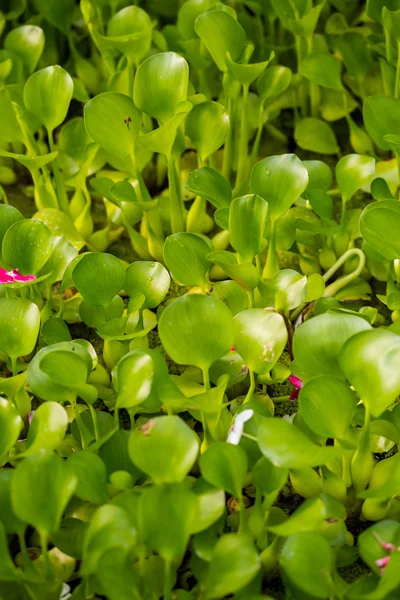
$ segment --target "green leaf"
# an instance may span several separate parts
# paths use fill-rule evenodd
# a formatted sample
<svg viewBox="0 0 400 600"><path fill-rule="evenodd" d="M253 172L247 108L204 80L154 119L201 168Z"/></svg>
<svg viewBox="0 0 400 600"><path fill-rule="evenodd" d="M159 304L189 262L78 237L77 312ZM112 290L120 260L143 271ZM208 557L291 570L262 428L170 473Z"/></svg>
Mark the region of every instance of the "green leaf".
<svg viewBox="0 0 400 600"><path fill-rule="evenodd" d="M222 489L237 498L241 497L243 487L244 487L248 466L247 455L241 446L229 444L224 442L216 442L210 446L200 458L199 462L202 475L204 479L217 488Z"/></svg>
<svg viewBox="0 0 400 600"><path fill-rule="evenodd" d="M20 433L23 426L23 422L14 404L4 398L0 397L0 428L2 432L0 443L0 462L3 458L14 445L17 441Z"/></svg>
<svg viewBox="0 0 400 600"><path fill-rule="evenodd" d="M61 405L56 402L45 402L38 407L34 414L28 434L26 449L22 456L30 456L44 450L54 450L58 448L64 439L68 426L68 415L65 409Z"/></svg>
<svg viewBox="0 0 400 600"><path fill-rule="evenodd" d="M130 456L135 465L152 478L156 484L181 482L186 476L196 461L199 449L199 441L196 435L179 416L160 416L150 420L144 425L135 429L131 436L129 443L129 450Z"/></svg>
<svg viewBox="0 0 400 600"><path fill-rule="evenodd" d="M261 565L258 554L250 537L242 534L228 534L221 537L215 546L211 559L209 568L204 581L205 596L206 600L215 600L236 593L249 584L256 576L260 569Z"/></svg>
<svg viewBox="0 0 400 600"><path fill-rule="evenodd" d="M301 62L300 74L313 83L321 86L339 91L343 90L343 86L341 80L341 67L339 62L335 59L333 55L328 52L313 52L304 58Z"/></svg>
<svg viewBox="0 0 400 600"><path fill-rule="evenodd" d="M150 52L152 37L152 23L150 17L147 12L137 6L127 6L114 14L108 22L107 33L107 37L100 37L105 44L122 53L129 59L129 69L132 64L137 64Z"/></svg>
<svg viewBox="0 0 400 600"><path fill-rule="evenodd" d="M124 509L118 506L109 504L105 504L96 511L91 520L85 538L83 553L83 558L81 570L84 575L93 574L97 572L99 563L103 555L113 549L117 550L123 548L128 551L135 545L137 537L137 533L131 522L129 515Z"/></svg>
<svg viewBox="0 0 400 600"><path fill-rule="evenodd" d="M75 5L74 0L37 0L36 5L41 15L52 25L67 35L73 19L74 7Z"/></svg>
<svg viewBox="0 0 400 600"><path fill-rule="evenodd" d="M256 84L258 93L262 102L271 99L272 102L275 98L275 97L283 93L290 85L292 81L292 70L285 66L275 65L266 70L259 78Z"/></svg>
<svg viewBox="0 0 400 600"><path fill-rule="evenodd" d="M238 60L244 48L246 41L246 34L239 22L227 12L220 10L210 10L197 17L194 26L195 31L202 41L210 53L218 68L222 71L227 71L226 57L228 52L233 61Z"/></svg>
<svg viewBox="0 0 400 600"><path fill-rule="evenodd" d="M342 157L336 166L336 179L342 195L343 201L348 202L355 192L369 183L375 171L375 159L368 156L363 156L356 154L351 154Z"/></svg>
<svg viewBox="0 0 400 600"><path fill-rule="evenodd" d="M389 150L393 148L393 144L385 139L385 136L391 134L397 134L400 127L400 99L395 98L388 96L375 95L369 97L364 101L363 112L364 123L367 131L377 146L382 150Z"/></svg>
<svg viewBox="0 0 400 600"><path fill-rule="evenodd" d="M43 30L39 27L35 25L23 25L10 31L7 35L4 41L4 48L12 51L23 61L30 75L35 69L43 51L45 42L45 38Z"/></svg>
<svg viewBox="0 0 400 600"><path fill-rule="evenodd" d="M85 244L85 242L77 230L73 222L68 215L57 209L53 208L46 208L34 214L34 219L41 221L46 225L55 237L61 236L70 242L78 252Z"/></svg>
<svg viewBox="0 0 400 600"><path fill-rule="evenodd" d="M40 312L36 304L26 299L20 298L0 298L0 349L14 359L21 356L25 356L31 353L35 346L39 332L40 324Z"/></svg>
<svg viewBox="0 0 400 600"><path fill-rule="evenodd" d="M28 80L25 85L24 92L24 101L28 110L38 118L48 131L52 131L65 120L72 97L74 85L71 76L61 67L57 65L44 68L34 73Z"/></svg>
<svg viewBox="0 0 400 600"><path fill-rule="evenodd" d="M145 490L139 502L138 511L138 523L141 536L148 547L159 555L168 563L175 559L181 560L185 552L191 532L191 524L195 516L196 503L194 494L183 484L171 484L167 486L155 486Z"/></svg>
<svg viewBox="0 0 400 600"><path fill-rule="evenodd" d="M307 321L297 329L293 339L293 349L296 367L295 371L302 379L306 379L321 375L343 378L343 374L339 364L339 355L346 341L358 332L372 329L370 325L364 318L355 315L344 313L327 312Z"/></svg>
<svg viewBox="0 0 400 600"><path fill-rule="evenodd" d="M38 273L50 256L53 248L53 236L47 226L41 221L34 219L22 220L15 223L8 229L4 236L2 244L2 251L3 259L8 268L13 269L18 269L23 275L34 274Z"/></svg>
<svg viewBox="0 0 400 600"><path fill-rule="evenodd" d="M184 286L195 286L204 287L208 282L207 276L210 264L206 257L207 257L211 250L211 245L208 239L203 236L193 233L182 232L168 236L165 242L164 249L164 260L175 282Z"/></svg>
<svg viewBox="0 0 400 600"><path fill-rule="evenodd" d="M276 364L286 345L287 339L287 331L283 317L277 313L256 308L243 311L236 315L234 319L234 344L238 352L243 358L245 362L251 370L260 375L268 373Z"/></svg>
<svg viewBox="0 0 400 600"><path fill-rule="evenodd" d="M227 53L226 60L228 71L232 77L244 86L249 86L264 72L271 60L275 57L275 53L271 51L269 59L266 61L250 64L245 64L232 60L229 52Z"/></svg>
<svg viewBox="0 0 400 600"><path fill-rule="evenodd" d="M341 368L346 377L375 417L380 416L395 400L400 393L400 375L396 367L400 354L400 337L392 332L381 329L376 329L359 333L348 340L341 351L339 360ZM356 362L352 359L357 356Z"/></svg>
<svg viewBox="0 0 400 600"><path fill-rule="evenodd" d="M144 304L142 305L142 309L155 308L162 303L170 287L170 277L166 269L161 263L146 261L135 261L125 270L125 280L123 286L124 289L131 298L136 294L142 294L145 298Z"/></svg>
<svg viewBox="0 0 400 600"><path fill-rule="evenodd" d="M398 200L383 200L368 205L364 210L360 219L360 228L361 234L365 241L377 252L387 260L394 260L400 257L400 243L398 235L400 224L400 208Z"/></svg>
<svg viewBox="0 0 400 600"><path fill-rule="evenodd" d="M91 253L86 255L76 264L72 276L75 285L89 306L106 306L110 304L113 299L121 290L124 284L125 274L124 268L120 260L112 255L104 253Z"/></svg>
<svg viewBox="0 0 400 600"><path fill-rule="evenodd" d="M231 201L232 191L231 186L224 176L214 169L210 167L202 167L191 172L185 186L189 191L202 197L209 201L217 209L229 207Z"/></svg>
<svg viewBox="0 0 400 600"><path fill-rule="evenodd" d="M307 187L308 179L308 175L307 170L297 156L293 154L284 154L280 156L272 156L264 159L256 164L252 172L250 184L252 192L259 195L267 201L268 205L269 215L272 220L276 220L284 214L301 195Z"/></svg>
<svg viewBox="0 0 400 600"><path fill-rule="evenodd" d="M251 194L234 199L230 207L229 216L229 236L231 244L246 262L252 262L255 256L259 254L264 245L264 233L266 224L268 209L268 205L266 201L256 194Z"/></svg>
<svg viewBox="0 0 400 600"><path fill-rule="evenodd" d="M84 106L84 119L86 130L93 140L102 148L112 155L121 159L125 159L134 155L134 139L139 131L141 122L141 115L130 97L116 92L105 92L96 96Z"/></svg>
<svg viewBox="0 0 400 600"><path fill-rule="evenodd" d="M299 306L305 299L307 291L307 278L296 271L289 269L284 269L275 274L272 283L275 301L275 307L277 311L284 311L291 310Z"/></svg>
<svg viewBox="0 0 400 600"><path fill-rule="evenodd" d="M217 360L229 351L233 344L233 318L231 312L222 301L212 297L195 294L186 294L176 300L164 310L160 319L158 329L162 343L169 356L177 363L197 366L202 369L207 369Z"/></svg>
<svg viewBox="0 0 400 600"><path fill-rule="evenodd" d="M77 487L75 493L80 499L97 504L104 504L108 502L107 483L107 475L106 468L102 460L95 454L89 451L82 451L73 454L68 458L67 465L71 472L78 480Z"/></svg>
<svg viewBox="0 0 400 600"><path fill-rule="evenodd" d="M324 162L317 160L307 160L302 162L306 168L308 172L308 183L306 191L307 195L311 191L320 190L327 191L330 187L332 183L332 172L329 166Z"/></svg>
<svg viewBox="0 0 400 600"><path fill-rule="evenodd" d="M53 152L51 153L38 156L29 156L25 154L21 154L9 152L4 150L0 150L0 155L7 158L11 158L17 161L25 167L30 170L35 169L40 169L54 160L57 155L57 152Z"/></svg>
<svg viewBox="0 0 400 600"><path fill-rule="evenodd" d="M260 449L264 456L270 460L276 467L292 469L301 469L309 467L321 466L332 460L340 454L339 450L331 446L320 446L310 440L300 429L284 420L279 418L270 418L268 419L263 419L258 430L258 442Z"/></svg>
<svg viewBox="0 0 400 600"><path fill-rule="evenodd" d="M15 208L13 206L5 204L1 204L0 207L0 257L1 253L2 242L5 234L10 227L15 223L24 219L23 215Z"/></svg>
<svg viewBox="0 0 400 600"><path fill-rule="evenodd" d="M142 111L156 119L161 123L164 123L173 117L179 104L187 100L189 68L185 59L174 52L163 52L149 57L140 65L136 73L134 84L134 103Z"/></svg>
<svg viewBox="0 0 400 600"><path fill-rule="evenodd" d="M75 490L77 483L77 478L69 472L68 467L61 458L54 454L43 454L25 458L14 472L11 483L11 495L13 509L18 518L26 523L34 526L40 533L49 534L58 529L62 515Z"/></svg>
<svg viewBox="0 0 400 600"><path fill-rule="evenodd" d="M385 6L383 6L382 11L382 22L384 27L389 34L394 37L397 42L400 41L400 10L390 10Z"/></svg>
<svg viewBox="0 0 400 600"><path fill-rule="evenodd" d="M6 142L13 142L18 141L24 143L26 140L24 132L22 131L20 122L17 116L19 112L29 131L32 133L36 131L40 125L36 118L27 111L23 102L23 85L16 84L6 86L0 90L0 113L2 116L2 125L0 133L0 139Z"/></svg>
<svg viewBox="0 0 400 600"><path fill-rule="evenodd" d="M300 393L300 407L301 415L306 425L316 434L323 437L340 439L344 437L351 423L356 410L357 402L357 398L346 383L341 379L335 377L325 376L320 376L312 379L305 384Z"/></svg>
<svg viewBox="0 0 400 600"><path fill-rule="evenodd" d="M283 547L280 558L280 563L285 575L291 583L302 592L308 594L314 598L324 599L332 594L333 586L332 578L330 574L332 569L333 557L331 548L328 542L322 535L312 532L301 532L287 538Z"/></svg>
<svg viewBox="0 0 400 600"><path fill-rule="evenodd" d="M229 129L229 116L223 105L217 102L203 102L194 106L187 118L185 126L185 130L203 161L221 147L224 143L227 137Z"/></svg>
<svg viewBox="0 0 400 600"><path fill-rule="evenodd" d="M334 131L328 123L317 118L310 117L301 119L296 125L294 135L297 145L304 150L308 150L322 154L335 154L339 151Z"/></svg>
<svg viewBox="0 0 400 600"><path fill-rule="evenodd" d="M193 534L198 533L207 529L222 516L225 512L226 503L225 494L222 489L218 489L212 486L200 477L195 482L192 488L191 488L196 497L196 503L197 505L194 518L191 527L191 533Z"/></svg>

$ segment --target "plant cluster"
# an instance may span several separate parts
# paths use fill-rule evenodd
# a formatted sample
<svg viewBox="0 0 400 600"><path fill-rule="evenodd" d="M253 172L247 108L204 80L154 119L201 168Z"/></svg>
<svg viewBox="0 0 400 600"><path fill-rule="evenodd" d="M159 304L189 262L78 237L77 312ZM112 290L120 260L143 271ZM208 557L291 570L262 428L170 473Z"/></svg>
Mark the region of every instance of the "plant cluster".
<svg viewBox="0 0 400 600"><path fill-rule="evenodd" d="M222 600L398 600L400 589L400 404L400 203L398 199L400 159L400 0L228 0L147 0L141 7L123 0L1 0L0 23L0 600Z"/></svg>

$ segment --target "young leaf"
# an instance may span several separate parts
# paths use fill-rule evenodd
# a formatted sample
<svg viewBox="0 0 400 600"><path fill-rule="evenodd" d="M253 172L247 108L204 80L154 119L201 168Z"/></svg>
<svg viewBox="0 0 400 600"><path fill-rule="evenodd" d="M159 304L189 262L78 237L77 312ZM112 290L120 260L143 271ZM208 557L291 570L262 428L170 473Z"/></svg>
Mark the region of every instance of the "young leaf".
<svg viewBox="0 0 400 600"><path fill-rule="evenodd" d="M252 194L234 199L230 206L229 217L229 235L231 244L236 251L241 255L245 262L251 262L257 254L258 255L263 248L264 236L268 210L268 205L266 201L256 194Z"/></svg>
<svg viewBox="0 0 400 600"><path fill-rule="evenodd" d="M171 273L174 280L181 285L204 287L208 282L207 274L210 267L210 262L206 258L211 250L211 245L208 239L203 236L193 233L182 232L171 235L167 237L164 247L164 256L165 262Z"/></svg>
<svg viewBox="0 0 400 600"><path fill-rule="evenodd" d="M0 298L0 349L14 359L18 357L30 354L35 346L39 332L40 324L40 311L36 304L26 299L20 298Z"/></svg>
<svg viewBox="0 0 400 600"><path fill-rule="evenodd" d="M201 457L199 462L202 475L204 479L218 489L222 489L237 498L241 498L248 466L247 456L244 450L239 446L222 442L218 442L211 445Z"/></svg>
<svg viewBox="0 0 400 600"><path fill-rule="evenodd" d="M244 48L246 41L246 35L244 30L237 20L227 12L220 10L210 10L200 15L196 20L194 27L195 31L209 51L218 68L222 71L227 71L227 65L226 61L227 53L229 53L232 60L237 61Z"/></svg>
<svg viewBox="0 0 400 600"><path fill-rule="evenodd" d="M78 262L73 271L72 277L76 287L90 306L106 306L110 304L113 299L121 290L124 284L125 272L123 265L119 259L112 255L104 253L90 253L85 256Z"/></svg>
<svg viewBox="0 0 400 600"><path fill-rule="evenodd" d="M371 178L375 171L375 159L368 156L363 156L356 154L349 154L340 159L336 166L336 179L342 195L343 201L348 202L355 192L362 187L370 182Z"/></svg>
<svg viewBox="0 0 400 600"><path fill-rule="evenodd" d="M191 140L203 161L221 147L224 143L228 134L229 128L229 118L228 114L223 106L216 102L203 102L193 107L186 121L185 127L186 133Z"/></svg>
<svg viewBox="0 0 400 600"><path fill-rule="evenodd" d="M48 131L52 131L64 121L72 98L74 85L71 76L61 67L57 65L44 68L31 75L25 85L24 92L24 101L28 110L38 118Z"/></svg>

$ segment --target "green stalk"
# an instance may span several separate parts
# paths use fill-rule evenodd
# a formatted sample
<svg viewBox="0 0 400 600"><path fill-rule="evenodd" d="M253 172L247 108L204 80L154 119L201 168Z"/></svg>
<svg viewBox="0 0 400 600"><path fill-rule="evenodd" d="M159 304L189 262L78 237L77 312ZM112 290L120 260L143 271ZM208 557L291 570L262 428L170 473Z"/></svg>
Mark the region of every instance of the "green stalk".
<svg viewBox="0 0 400 600"><path fill-rule="evenodd" d="M58 156L53 159L53 170L56 186L57 196L60 208L63 212L69 215L69 203L68 199L62 179L61 174ZM56 151L54 143L53 130L47 130L49 143L50 152L54 152Z"/></svg>
<svg viewBox="0 0 400 600"><path fill-rule="evenodd" d="M242 183L246 181L247 174L248 158L248 103L249 85L242 85L243 89L241 114L240 137L239 148L238 167L236 179L236 187L239 187Z"/></svg>
<svg viewBox="0 0 400 600"><path fill-rule="evenodd" d="M364 252L361 249L353 248L346 251L336 262L323 276L325 282L329 280L332 276L351 256L356 255L359 259L359 263L356 269L351 273L341 277L327 287L324 292L323 297L333 297L344 287L360 275L365 265L366 259Z"/></svg>
<svg viewBox="0 0 400 600"><path fill-rule="evenodd" d="M398 41L397 44L398 54L397 58L396 71L396 77L395 82L394 97L398 99L399 94L400 76L400 41Z"/></svg>
<svg viewBox="0 0 400 600"><path fill-rule="evenodd" d="M256 164L261 140L264 127L264 104L265 103L261 102L260 107L258 121L258 125L256 135L254 139L253 144L250 161L251 168Z"/></svg>
<svg viewBox="0 0 400 600"><path fill-rule="evenodd" d="M271 280L274 276L279 270L279 264L278 257L276 249L276 223L274 220L271 224L271 235L269 241L267 260L264 267L263 276L264 279Z"/></svg>
<svg viewBox="0 0 400 600"><path fill-rule="evenodd" d="M248 403L252 399L255 389L255 377L254 372L253 370L249 368L249 372L250 384L249 388L243 403L244 404Z"/></svg>
<svg viewBox="0 0 400 600"><path fill-rule="evenodd" d="M172 583L171 562L168 560L164 560L164 587L163 600L172 600Z"/></svg>
<svg viewBox="0 0 400 600"><path fill-rule="evenodd" d="M295 45L297 61L297 70L299 74L301 70L302 56L302 49L301 45L302 41L299 36L295 35ZM306 117L308 112L307 107L307 99L306 92L304 84L299 91L300 97L300 104L302 116L303 118Z"/></svg>
<svg viewBox="0 0 400 600"><path fill-rule="evenodd" d="M39 532L40 538L40 544L41 546L44 565L44 569L45 579L48 581L52 579L52 569L49 555L48 550L48 536L46 532L41 531Z"/></svg>
<svg viewBox="0 0 400 600"><path fill-rule="evenodd" d="M96 442L100 439L100 435L98 421L97 413L93 406L89 403L88 404L88 405L92 418L93 425Z"/></svg>
<svg viewBox="0 0 400 600"><path fill-rule="evenodd" d="M384 26L385 41L386 55L386 59L389 65L391 64L393 56L392 55L392 48L390 35L387 29Z"/></svg>
<svg viewBox="0 0 400 600"><path fill-rule="evenodd" d="M184 232L185 228L183 210L183 205L180 182L178 182L178 175L172 153L167 154L168 176L170 199L170 213L172 233Z"/></svg>
<svg viewBox="0 0 400 600"><path fill-rule="evenodd" d="M233 140L233 101L231 97L228 97L228 103L227 110L229 117L229 122L230 124L226 141L225 140L223 159L222 174L229 182L231 170L232 164Z"/></svg>

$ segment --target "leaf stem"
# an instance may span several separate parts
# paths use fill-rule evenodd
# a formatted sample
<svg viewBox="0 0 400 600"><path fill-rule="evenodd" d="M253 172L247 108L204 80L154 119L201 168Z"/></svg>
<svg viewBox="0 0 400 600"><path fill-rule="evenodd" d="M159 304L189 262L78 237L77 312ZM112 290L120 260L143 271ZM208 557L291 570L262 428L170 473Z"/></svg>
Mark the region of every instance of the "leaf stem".
<svg viewBox="0 0 400 600"><path fill-rule="evenodd" d="M185 228L183 212L183 203L182 199L180 181L178 181L178 175L172 153L167 154L168 177L170 200L170 216L172 233L178 233L184 231Z"/></svg>
<svg viewBox="0 0 400 600"><path fill-rule="evenodd" d="M248 161L248 105L249 85L243 85L243 89L241 113L240 137L239 144L238 169L236 179L236 188L238 188L242 183L246 181Z"/></svg>
<svg viewBox="0 0 400 600"><path fill-rule="evenodd" d="M53 160L53 171L56 185L56 189L59 205L61 210L69 216L69 204L68 199L62 179L58 157L57 155ZM56 152L55 144L54 143L53 130L47 130L50 152Z"/></svg>
<svg viewBox="0 0 400 600"><path fill-rule="evenodd" d="M324 282L328 281L337 270L352 256L358 256L359 260L359 264L355 270L349 274L341 277L327 287L323 293L323 297L334 297L338 292L340 290L360 275L365 265L366 259L364 252L361 249L353 248L346 251L334 264L323 276Z"/></svg>
<svg viewBox="0 0 400 600"><path fill-rule="evenodd" d="M271 232L268 249L267 259L264 267L263 274L263 279L271 280L274 276L279 270L279 263L276 248L276 222L272 220L271 227Z"/></svg>
<svg viewBox="0 0 400 600"><path fill-rule="evenodd" d="M249 368L249 371L250 385L244 401L243 404L249 403L248 402L252 399L255 389L255 377L254 372L253 370Z"/></svg>

